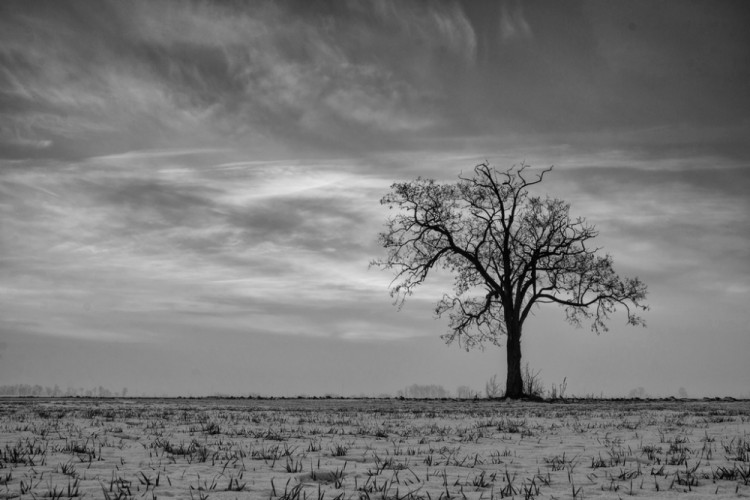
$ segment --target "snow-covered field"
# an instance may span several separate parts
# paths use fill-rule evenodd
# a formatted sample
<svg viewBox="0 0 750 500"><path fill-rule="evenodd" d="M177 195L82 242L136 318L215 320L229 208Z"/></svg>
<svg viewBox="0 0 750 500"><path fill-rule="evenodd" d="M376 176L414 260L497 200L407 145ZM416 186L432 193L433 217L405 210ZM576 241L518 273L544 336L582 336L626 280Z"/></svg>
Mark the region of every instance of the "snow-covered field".
<svg viewBox="0 0 750 500"><path fill-rule="evenodd" d="M557 403L454 401L286 399L281 400L147 399L101 400L69 399L0 399L0 498L161 498L230 499L239 498L290 499L587 498L731 498L750 496L750 401L572 401Z"/></svg>

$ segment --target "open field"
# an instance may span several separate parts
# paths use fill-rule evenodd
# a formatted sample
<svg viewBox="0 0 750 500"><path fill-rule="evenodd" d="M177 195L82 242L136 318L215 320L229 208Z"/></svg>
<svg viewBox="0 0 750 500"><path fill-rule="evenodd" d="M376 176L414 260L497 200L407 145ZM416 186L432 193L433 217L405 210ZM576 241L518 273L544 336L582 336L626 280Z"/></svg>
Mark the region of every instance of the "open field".
<svg viewBox="0 0 750 500"><path fill-rule="evenodd" d="M477 401L352 400L76 399L1 399L0 404L0 498L164 498L225 499L244 498L289 499L588 498L733 498L750 496L750 401L571 401L560 403Z"/></svg>

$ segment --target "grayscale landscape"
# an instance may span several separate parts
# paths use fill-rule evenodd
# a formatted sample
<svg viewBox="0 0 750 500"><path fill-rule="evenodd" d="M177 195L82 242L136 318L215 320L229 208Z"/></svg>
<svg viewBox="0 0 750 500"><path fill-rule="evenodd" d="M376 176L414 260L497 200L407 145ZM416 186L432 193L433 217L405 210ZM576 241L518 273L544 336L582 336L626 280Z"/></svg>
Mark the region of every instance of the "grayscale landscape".
<svg viewBox="0 0 750 500"><path fill-rule="evenodd" d="M394 0L352 1L7 0L0 2L0 498L250 498L300 500L675 498L748 498L750 412L750 9L743 0L650 1Z"/></svg>

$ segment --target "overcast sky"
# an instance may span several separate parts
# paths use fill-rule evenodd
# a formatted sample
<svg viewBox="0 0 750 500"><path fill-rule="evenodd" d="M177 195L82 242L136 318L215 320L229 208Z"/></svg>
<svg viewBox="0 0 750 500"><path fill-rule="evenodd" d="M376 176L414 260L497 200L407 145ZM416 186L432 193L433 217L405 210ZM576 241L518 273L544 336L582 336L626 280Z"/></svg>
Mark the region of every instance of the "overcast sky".
<svg viewBox="0 0 750 500"><path fill-rule="evenodd" d="M481 389L493 373L505 377L504 352L497 348L468 353L439 339L448 325L432 316L444 280L435 279L397 311L388 293L390 274L367 266L383 254L376 241L388 213L378 203L392 182L427 177L450 181L485 160L503 169L524 161L537 168L555 165L542 191L570 202L572 214L584 216L600 230L599 243L612 255L619 274L641 277L649 287L647 329L627 327L625 314L615 315L605 335L567 326L562 310L549 305L525 323L523 355L548 386L567 377L569 393L619 396L641 385L650 395L675 395L682 386L692 396L747 395L750 387L750 67L750 16L745 2L473 2L299 2L0 2L0 384L24 383L78 387L129 388L130 394L389 394L414 383Z"/></svg>

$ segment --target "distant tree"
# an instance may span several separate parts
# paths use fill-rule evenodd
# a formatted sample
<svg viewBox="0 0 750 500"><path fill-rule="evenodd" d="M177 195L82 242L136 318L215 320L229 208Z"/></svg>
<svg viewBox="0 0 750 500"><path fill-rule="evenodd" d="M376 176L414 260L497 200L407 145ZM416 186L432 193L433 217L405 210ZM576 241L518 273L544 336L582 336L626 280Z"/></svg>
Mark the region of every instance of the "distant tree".
<svg viewBox="0 0 750 500"><path fill-rule="evenodd" d="M438 385L425 385L413 384L407 387L403 390L399 390L397 394L398 397L423 399L434 398L446 398L450 397L450 392L443 387Z"/></svg>
<svg viewBox="0 0 750 500"><path fill-rule="evenodd" d="M479 393L475 391L468 386L463 385L458 387L456 392L457 398L462 399L470 399L478 397Z"/></svg>
<svg viewBox="0 0 750 500"><path fill-rule="evenodd" d="M607 330L605 322L618 306L624 307L630 325L646 324L635 312L645 309L646 286L638 279L621 278L615 273L610 255L600 256L590 242L599 233L582 218L570 218L568 204L561 200L530 195L528 188L541 182L551 167L542 171L533 179L527 179L526 164L502 172L484 163L475 167L472 177L460 177L455 184L440 184L432 180L419 178L412 182L395 183L380 202L399 212L387 220L386 231L380 234L380 242L388 252L385 260L375 260L373 265L397 271L390 291L399 305L439 266L455 276L453 295L446 294L436 307L437 316L448 314L450 330L443 338L449 343L456 341L467 350L488 343L499 345L504 336L507 360L506 397L517 398L524 396L521 362L521 336L524 323L535 306L544 303L555 303L565 308L567 321L579 327L583 320L591 321L591 329L597 333Z"/></svg>
<svg viewBox="0 0 750 500"><path fill-rule="evenodd" d="M649 395L643 387L640 387L633 389L629 392L628 397L633 398L641 398L641 399L650 397L649 396Z"/></svg>

